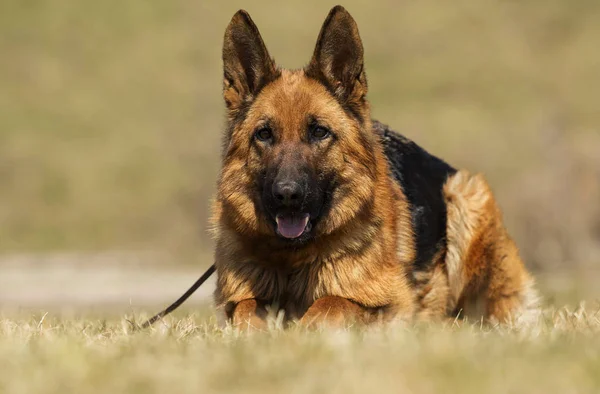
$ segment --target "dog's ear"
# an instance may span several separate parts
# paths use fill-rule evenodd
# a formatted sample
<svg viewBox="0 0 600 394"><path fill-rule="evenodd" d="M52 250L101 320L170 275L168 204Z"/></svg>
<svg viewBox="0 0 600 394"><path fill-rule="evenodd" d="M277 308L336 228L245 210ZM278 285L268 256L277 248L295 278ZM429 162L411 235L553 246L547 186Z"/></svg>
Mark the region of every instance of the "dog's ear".
<svg viewBox="0 0 600 394"><path fill-rule="evenodd" d="M367 91L366 75L363 66L363 48L356 22L348 12L341 6L335 6L329 13L321 29L312 59L305 70L306 75L323 82L343 104L362 104Z"/></svg>
<svg viewBox="0 0 600 394"><path fill-rule="evenodd" d="M223 53L224 78L223 95L227 106L230 111L237 111L243 104L251 101L263 86L275 79L278 73L275 63L271 58L256 26L246 11L240 9L233 17L224 34Z"/></svg>

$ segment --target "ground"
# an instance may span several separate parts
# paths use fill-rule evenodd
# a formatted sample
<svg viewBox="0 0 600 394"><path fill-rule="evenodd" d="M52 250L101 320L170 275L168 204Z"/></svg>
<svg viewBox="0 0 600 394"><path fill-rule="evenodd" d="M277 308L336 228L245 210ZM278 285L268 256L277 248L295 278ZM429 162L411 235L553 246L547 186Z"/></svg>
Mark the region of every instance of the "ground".
<svg viewBox="0 0 600 394"><path fill-rule="evenodd" d="M366 329L354 327L336 331L306 331L296 327L283 331L274 320L271 331L248 334L228 328L219 328L209 299L214 283L208 282L178 311L148 330L132 331L134 327L180 295L204 270L189 267L167 270L159 265L140 269L138 261L125 254L112 253L99 255L65 254L50 256L21 255L0 259L0 393L162 393L166 392L189 393L235 392L244 393L338 393L375 391L379 393L434 393L445 392L476 393L545 393L549 392L590 393L600 391L600 304L593 301L598 295L593 276L585 280L564 274L538 275L538 281L544 297L545 313L538 323L528 328L484 326L479 322L456 322L444 325L395 325ZM582 299L590 300L583 304L577 304Z"/></svg>
<svg viewBox="0 0 600 394"><path fill-rule="evenodd" d="M342 330L305 331L297 327L284 331L273 324L272 331L247 334L229 328L218 329L210 308L200 308L201 312L169 318L146 331L132 332L132 316L104 320L44 315L0 319L0 351L3 361L0 376L0 392L21 393L177 393L350 393L354 392L401 393L518 393L594 393L600 391L600 315L597 310L581 308L575 311L548 309L540 323L529 329L488 327L475 323L457 322L447 325L411 326L393 325L367 329L352 327Z"/></svg>

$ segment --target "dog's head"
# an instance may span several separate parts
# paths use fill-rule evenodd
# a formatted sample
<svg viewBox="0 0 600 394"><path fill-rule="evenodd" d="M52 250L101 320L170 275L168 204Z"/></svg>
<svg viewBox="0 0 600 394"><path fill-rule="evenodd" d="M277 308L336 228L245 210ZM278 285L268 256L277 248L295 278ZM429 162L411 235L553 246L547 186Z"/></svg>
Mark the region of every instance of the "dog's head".
<svg viewBox="0 0 600 394"><path fill-rule="evenodd" d="M223 93L228 113L228 125L224 139L223 166L219 183L219 199L223 213L239 232L271 236L298 246L324 234L328 234L342 227L372 203L376 161L374 155L376 140L371 130L370 111L366 100L367 84L363 61L363 49L356 22L342 6L332 8L324 23L311 60L303 70L287 70L278 68L269 54L256 26L245 11L236 12L226 30L223 49L224 79Z"/></svg>

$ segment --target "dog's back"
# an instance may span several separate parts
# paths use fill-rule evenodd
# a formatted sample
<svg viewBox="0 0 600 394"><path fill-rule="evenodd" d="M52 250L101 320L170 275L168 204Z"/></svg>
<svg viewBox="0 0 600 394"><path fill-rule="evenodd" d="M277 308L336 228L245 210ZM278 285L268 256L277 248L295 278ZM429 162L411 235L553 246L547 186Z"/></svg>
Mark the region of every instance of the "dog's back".
<svg viewBox="0 0 600 394"><path fill-rule="evenodd" d="M414 263L415 269L423 269L432 259L435 254L445 247L446 227L446 207L442 191L443 186L448 177L455 174L456 170L444 161L430 154L418 145L378 121L373 121L373 129L379 136L393 176L400 185L409 203L416 246L416 257Z"/></svg>

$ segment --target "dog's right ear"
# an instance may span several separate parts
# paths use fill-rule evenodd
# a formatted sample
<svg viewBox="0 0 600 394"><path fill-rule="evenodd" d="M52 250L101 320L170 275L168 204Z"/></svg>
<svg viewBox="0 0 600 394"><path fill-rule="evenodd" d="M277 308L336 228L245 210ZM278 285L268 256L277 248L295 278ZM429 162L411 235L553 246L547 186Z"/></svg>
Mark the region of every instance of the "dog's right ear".
<svg viewBox="0 0 600 394"><path fill-rule="evenodd" d="M246 11L240 9L233 17L224 34L223 53L224 77L223 94L228 110L236 113L245 103L249 103L265 85L277 77L278 71L274 61L269 55L266 47L256 26Z"/></svg>

